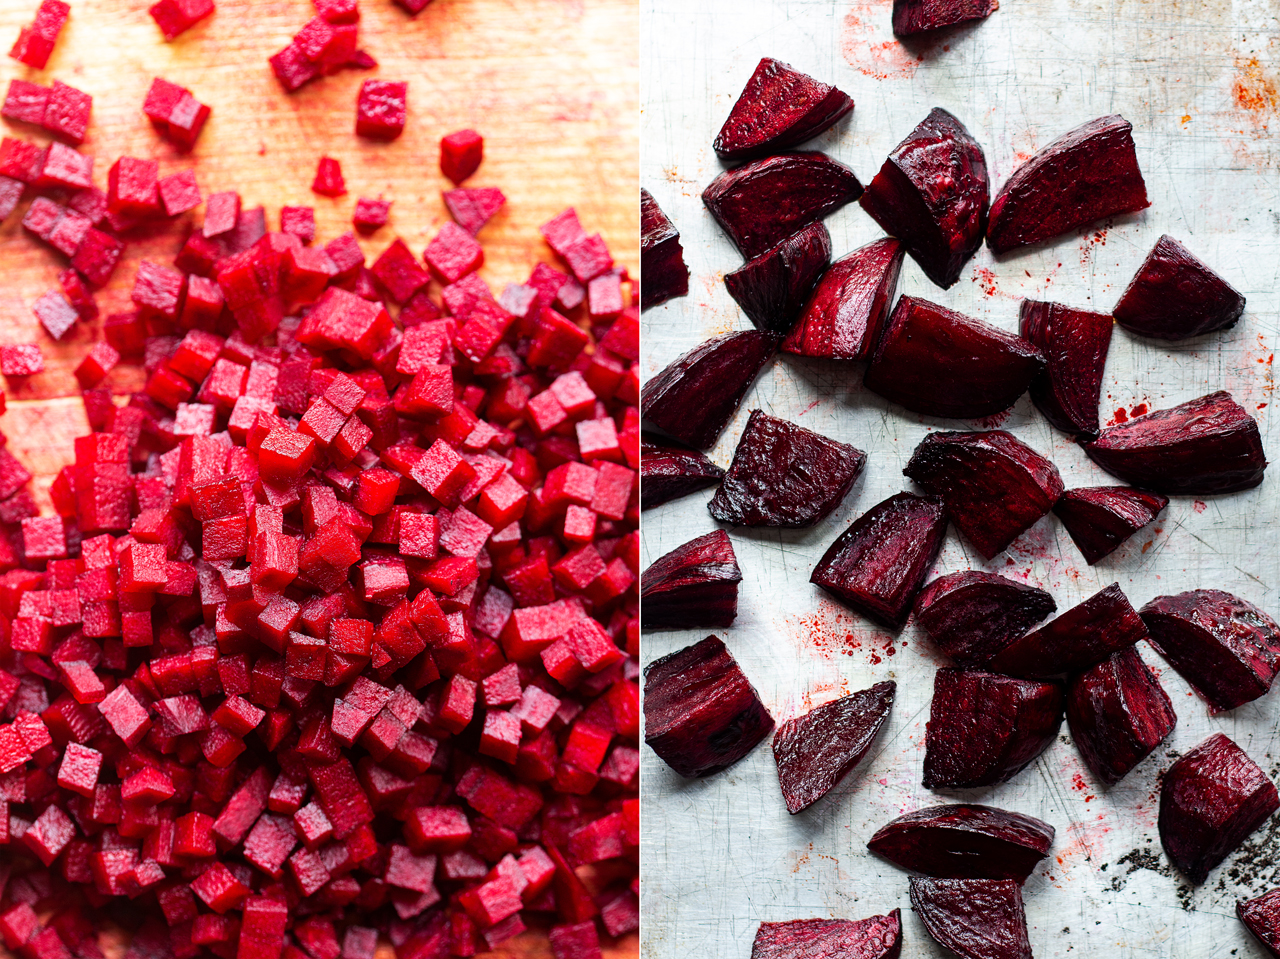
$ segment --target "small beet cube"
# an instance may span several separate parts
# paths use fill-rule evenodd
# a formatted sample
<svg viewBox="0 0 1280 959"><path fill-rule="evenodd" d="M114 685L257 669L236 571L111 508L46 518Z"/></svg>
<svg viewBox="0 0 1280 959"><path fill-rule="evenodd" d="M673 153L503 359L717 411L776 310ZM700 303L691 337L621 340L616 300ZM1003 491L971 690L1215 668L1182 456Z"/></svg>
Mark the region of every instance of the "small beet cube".
<svg viewBox="0 0 1280 959"><path fill-rule="evenodd" d="M761 922L753 941L751 959L818 959L822 957L858 959L897 959L901 950L901 912L895 908L891 913L862 920L826 919L795 920L783 922Z"/></svg>
<svg viewBox="0 0 1280 959"><path fill-rule="evenodd" d="M97 289L106 285L122 255L124 247L123 243L115 237L95 229L91 228L71 259L71 265L82 275L91 287Z"/></svg>
<svg viewBox="0 0 1280 959"><path fill-rule="evenodd" d="M397 303L405 303L420 289L430 282L430 274L421 267L402 239L397 238L378 258L370 269L373 274Z"/></svg>
<svg viewBox="0 0 1280 959"><path fill-rule="evenodd" d="M92 97L85 93L56 79L50 90L48 102L42 123L45 129L55 136L61 137L74 144L79 145L84 141L92 109ZM88 187L92 184L82 183L77 185Z"/></svg>
<svg viewBox="0 0 1280 959"><path fill-rule="evenodd" d="M440 168L443 174L457 186L476 172L483 158L483 137L474 130L466 129L446 135L441 140Z"/></svg>
<svg viewBox="0 0 1280 959"><path fill-rule="evenodd" d="M44 360L42 352L36 344L24 345L0 346L0 372L7 376L28 376L40 372L44 369Z"/></svg>
<svg viewBox="0 0 1280 959"><path fill-rule="evenodd" d="M677 629L730 626L736 616L738 584L742 577L729 537L723 530L717 530L692 540L661 557L646 569L641 578L642 618L644 627Z"/></svg>
<svg viewBox="0 0 1280 959"><path fill-rule="evenodd" d="M316 233L314 208L307 206L284 206L281 210L281 231L295 236L305 244L311 243L315 238Z"/></svg>
<svg viewBox="0 0 1280 959"><path fill-rule="evenodd" d="M551 928L548 937L554 959L600 959L601 953L598 930L593 919L570 925L558 925Z"/></svg>
<svg viewBox="0 0 1280 959"><path fill-rule="evenodd" d="M1125 487L1097 487L1064 491L1054 507L1054 511L1089 564L1093 565L1113 552L1141 528L1154 520L1168 503L1168 497Z"/></svg>
<svg viewBox="0 0 1280 959"><path fill-rule="evenodd" d="M147 10L159 27L166 41L171 41L201 20L211 15L215 9L214 0L159 0Z"/></svg>
<svg viewBox="0 0 1280 959"><path fill-rule="evenodd" d="M1107 315L1072 309L1055 303L1023 300L1020 311L1020 335L1042 352L1046 362L1044 367L1033 379L1030 386L1031 400L1053 426L1069 434L1095 436L1099 428L1098 408L1103 374L1113 328L1113 319Z"/></svg>
<svg viewBox="0 0 1280 959"><path fill-rule="evenodd" d="M703 454L655 434L643 433L641 441L641 509L648 509L717 484L725 473Z"/></svg>
<svg viewBox="0 0 1280 959"><path fill-rule="evenodd" d="M473 236L505 205L506 200L501 191L495 188L461 188L442 192L443 200L455 222Z"/></svg>
<svg viewBox="0 0 1280 959"><path fill-rule="evenodd" d="M1238 902L1236 909L1239 919L1268 951L1273 956L1280 956L1280 890L1272 890L1261 896L1250 900Z"/></svg>
<svg viewBox="0 0 1280 959"><path fill-rule="evenodd" d="M1055 835L1053 826L1032 817L983 805L954 804L926 808L897 818L879 829L867 843L869 849L904 868L937 878L1002 879L1023 883L1048 852Z"/></svg>
<svg viewBox="0 0 1280 959"><path fill-rule="evenodd" d="M77 835L76 825L58 805L51 803L22 836L22 842L41 862L47 868Z"/></svg>
<svg viewBox="0 0 1280 959"><path fill-rule="evenodd" d="M473 236L455 223L447 222L426 248L424 258L434 274L444 283L455 283L479 268L484 262L483 249Z"/></svg>
<svg viewBox="0 0 1280 959"><path fill-rule="evenodd" d="M993 574L979 571L963 571L942 576L928 584L920 593L915 604L916 621L938 647L961 666L981 665L1055 610L1056 605L1050 594L1042 589Z"/></svg>
<svg viewBox="0 0 1280 959"><path fill-rule="evenodd" d="M362 197L358 199L353 217L353 225L358 232L365 235L371 234L387 224L391 205L391 201L377 200Z"/></svg>
<svg viewBox="0 0 1280 959"><path fill-rule="evenodd" d="M46 160L41 175L40 185L76 189L91 188L93 158L82 155L72 148L56 142L51 143L46 154Z"/></svg>
<svg viewBox="0 0 1280 959"><path fill-rule="evenodd" d="M647 190L641 189L641 261L644 280L641 289L642 308L647 309L672 298L687 295L689 272L684 260L678 231Z"/></svg>
<svg viewBox="0 0 1280 959"><path fill-rule="evenodd" d="M10 120L42 126L49 99L50 88L25 80L15 79L10 82L3 104L0 108L0 116Z"/></svg>
<svg viewBox="0 0 1280 959"><path fill-rule="evenodd" d="M42 0L32 24L22 28L9 56L37 69L44 69L69 14L70 6L62 0Z"/></svg>
<svg viewBox="0 0 1280 959"><path fill-rule="evenodd" d="M130 692L126 686L121 685L112 690L96 707L115 733L131 749L139 743L152 726L146 710Z"/></svg>
<svg viewBox="0 0 1280 959"><path fill-rule="evenodd" d="M400 136L406 123L407 101L407 83L372 79L363 82L358 95L356 130L358 135L373 139L390 141Z"/></svg>
<svg viewBox="0 0 1280 959"><path fill-rule="evenodd" d="M780 242L725 276L725 285L731 295L758 329L783 335L790 332L816 283L830 265L830 235L822 223L814 223ZM882 317L887 311L887 302L881 311Z"/></svg>
<svg viewBox="0 0 1280 959"><path fill-rule="evenodd" d="M158 182L158 192L166 216L173 217L195 208L201 201L202 197L193 171L185 170L162 178Z"/></svg>
<svg viewBox="0 0 1280 959"><path fill-rule="evenodd" d="M966 959L1032 959L1020 883L1012 880L975 879L942 879L910 877L911 904L931 937L946 949Z"/></svg>
<svg viewBox="0 0 1280 959"><path fill-rule="evenodd" d="M739 160L779 153L813 138L829 128L854 109L853 100L837 88L817 81L783 62L767 57L760 61L712 144L720 159Z"/></svg>
<svg viewBox="0 0 1280 959"><path fill-rule="evenodd" d="M79 318L78 312L60 291L47 291L33 304L32 311L44 328L53 339L58 340L70 330Z"/></svg>
<svg viewBox="0 0 1280 959"><path fill-rule="evenodd" d="M206 209L202 232L206 238L221 236L235 230L241 210L241 199L238 193L233 190L211 194L206 201Z"/></svg>
<svg viewBox="0 0 1280 959"><path fill-rule="evenodd" d="M159 212L158 183L158 162L153 160L141 160L129 157L120 157L110 169L108 184L108 205L113 212L129 217L144 219L155 215Z"/></svg>
<svg viewBox="0 0 1280 959"><path fill-rule="evenodd" d="M323 196L337 197L346 194L345 183L340 164L338 160L328 157L321 157L318 164L317 171L312 184L312 191Z"/></svg>

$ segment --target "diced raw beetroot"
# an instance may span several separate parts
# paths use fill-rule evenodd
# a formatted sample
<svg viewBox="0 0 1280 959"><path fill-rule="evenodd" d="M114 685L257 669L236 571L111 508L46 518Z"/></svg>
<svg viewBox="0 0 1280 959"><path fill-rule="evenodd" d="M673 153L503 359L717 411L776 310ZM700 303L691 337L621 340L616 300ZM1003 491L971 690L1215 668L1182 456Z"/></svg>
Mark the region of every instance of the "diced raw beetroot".
<svg viewBox="0 0 1280 959"><path fill-rule="evenodd" d="M40 372L44 369L44 361L42 352L36 344L16 345L0 346L0 372L7 376L28 376Z"/></svg>
<svg viewBox="0 0 1280 959"><path fill-rule="evenodd" d="M1112 333L1113 320L1107 315L1072 309L1059 304L1025 299L1020 308L1020 335L1041 351L1045 359L1045 367L1031 380L1030 391L1032 401L1051 424L1069 434L1093 437L1099 430L1098 407L1104 369Z"/></svg>
<svg viewBox="0 0 1280 959"><path fill-rule="evenodd" d="M641 442L641 509L649 509L716 484L724 475L724 471L714 464L703 454L654 434L643 432Z"/></svg>
<svg viewBox="0 0 1280 959"><path fill-rule="evenodd" d="M358 135L373 139L390 141L399 137L405 127L407 108L407 83L383 80L366 80L362 84L358 95L356 129Z"/></svg>
<svg viewBox="0 0 1280 959"><path fill-rule="evenodd" d="M895 293L904 252L896 239L882 239L852 252L831 265L820 278L781 347L785 351L801 355L861 359L870 357L880 339Z"/></svg>
<svg viewBox="0 0 1280 959"><path fill-rule="evenodd" d="M1245 307L1245 298L1176 240L1166 234L1161 236L1141 266L1114 309L1113 314L1120 325L1137 334L1165 340L1181 340L1231 327L1238 321Z"/></svg>
<svg viewBox="0 0 1280 959"><path fill-rule="evenodd" d="M445 135L441 140L440 168L443 174L457 186L476 172L483 158L483 137L474 130L466 129Z"/></svg>
<svg viewBox="0 0 1280 959"><path fill-rule="evenodd" d="M1054 839L1055 829L1047 823L1029 816L984 805L948 804L921 809L899 817L879 829L867 843L869 849L904 868L936 878L1012 880L1024 883L1038 863L1046 857Z"/></svg>
<svg viewBox="0 0 1280 959"><path fill-rule="evenodd" d="M642 310L657 305L669 299L687 295L689 272L684 262L678 231L648 191L641 188L641 265L643 280L641 288L641 300Z"/></svg>
<svg viewBox="0 0 1280 959"><path fill-rule="evenodd" d="M202 199L193 171L185 170L159 179L157 187L161 202L166 216L173 217L197 207Z"/></svg>
<svg viewBox="0 0 1280 959"><path fill-rule="evenodd" d="M170 42L200 21L214 12L215 8L214 0L159 0L147 10L159 27L166 41Z"/></svg>
<svg viewBox="0 0 1280 959"><path fill-rule="evenodd" d="M321 195L333 197L344 195L346 191L345 183L340 164L338 160L328 157L321 157L318 163L317 171L311 188L313 192Z"/></svg>
<svg viewBox="0 0 1280 959"><path fill-rule="evenodd" d="M761 922L753 942L751 959L800 959L824 957L856 957L860 959L898 959L901 949L901 912L896 909L886 915L880 915L861 920L829 919L794 920L783 922Z"/></svg>
<svg viewBox="0 0 1280 959"><path fill-rule="evenodd" d="M983 571L963 571L942 576L929 583L920 593L915 604L916 621L939 649L961 666L981 665L1055 610L1057 606L1050 594L1043 589Z"/></svg>
<svg viewBox="0 0 1280 959"><path fill-rule="evenodd" d="M42 126L50 94L49 88L27 80L13 79L9 84L3 104L0 108L0 116L10 120Z"/></svg>
<svg viewBox="0 0 1280 959"><path fill-rule="evenodd" d="M13 47L9 52L9 56L35 69L44 69L69 14L70 6L62 0L42 0L32 24L21 29L19 36Z"/></svg>
<svg viewBox="0 0 1280 959"><path fill-rule="evenodd" d="M833 86L819 82L780 61L766 57L760 61L713 143L716 153L724 160L742 160L777 153L798 145L824 132L853 110L853 100Z"/></svg>
<svg viewBox="0 0 1280 959"><path fill-rule="evenodd" d="M484 263L483 250L474 237L455 223L450 222L445 224L437 235L428 245L424 253L425 260L437 278L446 283L456 283L468 274L473 272Z"/></svg>
<svg viewBox="0 0 1280 959"><path fill-rule="evenodd" d="M646 569L641 578L642 624L646 627L680 629L729 626L736 616L738 584L742 577L729 537L723 530L717 530L694 539L661 557Z"/></svg>
<svg viewBox="0 0 1280 959"><path fill-rule="evenodd" d="M357 231L364 235L369 235L388 223L391 202L380 199L372 199L362 197L358 199L353 217L353 224Z"/></svg>
<svg viewBox="0 0 1280 959"><path fill-rule="evenodd" d="M942 879L910 877L910 892L912 905L931 937L946 949L965 959L1032 959L1020 884L1012 880L975 879Z"/></svg>
<svg viewBox="0 0 1280 959"><path fill-rule="evenodd" d="M47 291L33 304L32 311L46 331L53 339L58 340L79 320L79 314L63 294L56 291Z"/></svg>
<svg viewBox="0 0 1280 959"><path fill-rule="evenodd" d="M904 37L987 17L998 9L998 0L894 0L892 22L895 35Z"/></svg>
<svg viewBox="0 0 1280 959"><path fill-rule="evenodd" d="M1064 491L1053 509L1089 564L1093 565L1113 552L1141 528L1154 520L1168 504L1168 497L1126 487L1098 487Z"/></svg>
<svg viewBox="0 0 1280 959"><path fill-rule="evenodd" d="M459 188L442 192L443 200L455 222L473 236L478 235L479 230L502 209L506 201L502 192L496 188Z"/></svg>
<svg viewBox="0 0 1280 959"><path fill-rule="evenodd" d="M1269 952L1273 956L1280 956L1280 890L1274 889L1254 899L1238 901L1236 908L1237 916L1246 927Z"/></svg>
<svg viewBox="0 0 1280 959"><path fill-rule="evenodd" d="M830 263L830 237L824 225L815 223L794 234L725 276L726 288L758 329L784 335L792 328L814 285Z"/></svg>

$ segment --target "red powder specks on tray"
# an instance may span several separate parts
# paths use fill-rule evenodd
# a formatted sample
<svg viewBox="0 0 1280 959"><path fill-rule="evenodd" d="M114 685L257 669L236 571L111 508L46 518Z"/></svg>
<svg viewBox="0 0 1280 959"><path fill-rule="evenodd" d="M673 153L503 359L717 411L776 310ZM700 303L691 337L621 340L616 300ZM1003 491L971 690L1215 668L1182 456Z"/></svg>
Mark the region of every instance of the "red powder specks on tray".
<svg viewBox="0 0 1280 959"><path fill-rule="evenodd" d="M880 0L865 0L856 4L844 18L841 35L841 51L845 61L865 75L879 79L910 79L931 48L914 54L894 38L890 30L891 14L891 3Z"/></svg>

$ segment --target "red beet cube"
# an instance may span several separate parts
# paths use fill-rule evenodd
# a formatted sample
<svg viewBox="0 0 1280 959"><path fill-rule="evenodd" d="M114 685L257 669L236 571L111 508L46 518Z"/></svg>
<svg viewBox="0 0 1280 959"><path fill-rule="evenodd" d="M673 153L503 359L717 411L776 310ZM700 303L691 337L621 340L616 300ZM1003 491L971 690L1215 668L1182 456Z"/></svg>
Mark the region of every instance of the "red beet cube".
<svg viewBox="0 0 1280 959"><path fill-rule="evenodd" d="M203 19L213 13L215 9L214 0L159 0L147 10L159 27L166 41L171 41Z"/></svg>
<svg viewBox="0 0 1280 959"><path fill-rule="evenodd" d="M442 192L443 200L451 215L457 223L473 236L477 235L479 231L505 204L505 196L497 188L486 188L464 189L463 188Z"/></svg>
<svg viewBox="0 0 1280 959"><path fill-rule="evenodd" d="M233 190L211 194L206 203L206 209L202 233L207 238L217 237L235 230L240 214L241 204L240 195Z"/></svg>
<svg viewBox="0 0 1280 959"><path fill-rule="evenodd" d="M125 216L143 219L156 215L159 211L159 202L157 189L158 177L158 163L153 160L144 160L128 157L120 157L109 171L108 205L111 211Z"/></svg>
<svg viewBox="0 0 1280 959"><path fill-rule="evenodd" d="M43 355L38 346L31 345L0 346L0 372L7 376L28 376L42 371L44 367Z"/></svg>
<svg viewBox="0 0 1280 959"><path fill-rule="evenodd" d="M457 186L476 172L483 158L483 137L474 130L466 129L442 137L440 165L443 174Z"/></svg>
<svg viewBox="0 0 1280 959"><path fill-rule="evenodd" d="M80 317L76 310L62 293L55 291L48 291L33 304L32 311L45 329L53 339L58 340L72 327Z"/></svg>
<svg viewBox="0 0 1280 959"><path fill-rule="evenodd" d="M296 236L305 244L311 243L315 237L315 223L314 208L305 206L284 206L281 210L281 231Z"/></svg>
<svg viewBox="0 0 1280 959"><path fill-rule="evenodd" d="M22 29L15 44L9 53L11 57L37 69L44 69L70 11L69 5L61 0L42 0L32 24Z"/></svg>
<svg viewBox="0 0 1280 959"><path fill-rule="evenodd" d="M162 178L158 182L158 193L166 216L173 217L199 206L202 198L193 170L184 170Z"/></svg>
<svg viewBox="0 0 1280 959"><path fill-rule="evenodd" d="M30 123L38 126L42 126L50 94L49 88L25 80L15 79L10 82L3 104L0 108L0 116L18 122Z"/></svg>
<svg viewBox="0 0 1280 959"><path fill-rule="evenodd" d="M407 83L382 80L365 80L358 95L356 131L358 135L373 139L390 141L400 136L405 125L407 108Z"/></svg>
<svg viewBox="0 0 1280 959"><path fill-rule="evenodd" d="M89 389L97 386L118 363L120 359L120 353L103 340L93 345L75 370L75 375L82 389Z"/></svg>
<svg viewBox="0 0 1280 959"><path fill-rule="evenodd" d="M454 223L446 223L427 247L424 256L433 273L443 282L455 283L481 266L484 261L483 249L477 241L465 230Z"/></svg>
<svg viewBox="0 0 1280 959"><path fill-rule="evenodd" d="M362 197L358 199L353 217L353 224L358 232L365 235L371 234L388 223L391 201L377 200Z"/></svg>
<svg viewBox="0 0 1280 959"><path fill-rule="evenodd" d="M46 108L43 117L39 122L50 133L78 145L84 141L92 107L92 97L85 93L56 79L50 90ZM79 184L85 186L90 184Z"/></svg>
<svg viewBox="0 0 1280 959"><path fill-rule="evenodd" d="M339 161L329 157L321 157L318 164L317 171L312 184L312 191L321 195L333 197L341 196L346 193L345 183Z"/></svg>
<svg viewBox="0 0 1280 959"><path fill-rule="evenodd" d="M108 282L123 252L123 242L110 235L90 228L71 260L71 264L85 279L92 288L100 288Z"/></svg>

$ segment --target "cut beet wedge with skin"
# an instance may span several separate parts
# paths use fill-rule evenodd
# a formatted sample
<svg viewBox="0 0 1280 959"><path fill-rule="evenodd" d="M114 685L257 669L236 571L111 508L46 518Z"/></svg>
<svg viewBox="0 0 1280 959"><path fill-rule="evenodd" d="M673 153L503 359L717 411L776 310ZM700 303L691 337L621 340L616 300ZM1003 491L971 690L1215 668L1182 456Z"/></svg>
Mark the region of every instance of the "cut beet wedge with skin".
<svg viewBox="0 0 1280 959"><path fill-rule="evenodd" d="M1194 883L1203 883L1211 870L1220 863L1280 807L1277 789L1264 772L1240 747L1222 733L1215 733L1181 758L1165 773L1161 788L1158 826L1163 846L1176 867Z"/></svg>
<svg viewBox="0 0 1280 959"><path fill-rule="evenodd" d="M897 239L885 238L864 246L833 263L818 281L809 299L782 345L784 351L800 355L846 359L867 359L879 341L893 301L904 256L901 244Z"/></svg>
<svg viewBox="0 0 1280 959"><path fill-rule="evenodd" d="M839 442L753 409L730 466L709 506L713 518L732 525L798 528L812 526L830 514L844 500L866 464L866 454L852 446Z"/></svg>
<svg viewBox="0 0 1280 959"><path fill-rule="evenodd" d="M1100 780L1109 785L1117 783L1145 758L1176 726L1176 717L1170 699L1155 676L1142 660L1135 647L1129 647L1069 679L1066 698L1066 716L1071 735L1085 762Z"/></svg>
<svg viewBox="0 0 1280 959"><path fill-rule="evenodd" d="M898 629L905 623L915 597L937 557L945 536L947 521L942 501L935 497L920 496L904 492L891 497L864 513L830 546L812 573L810 580L862 615L889 628Z"/></svg>
<svg viewBox="0 0 1280 959"><path fill-rule="evenodd" d="M931 937L941 945L963 959L1032 959L1020 883L1011 880L971 879L942 879L911 877L910 895L913 907Z"/></svg>
<svg viewBox="0 0 1280 959"><path fill-rule="evenodd" d="M875 393L916 413L936 417L974 419L998 414L1013 405L1044 366L1044 356L1026 340L985 323L921 299L904 295L898 300L865 375L865 386Z"/></svg>
<svg viewBox="0 0 1280 959"><path fill-rule="evenodd" d="M723 530L717 530L690 541L661 557L645 570L641 577L642 625L646 627L676 629L729 626L736 616L738 585L742 577L729 537Z"/></svg>
<svg viewBox="0 0 1280 959"><path fill-rule="evenodd" d="M816 222L784 240L725 276L725 284L730 294L758 329L783 335L791 330L816 282L829 265L831 253L830 237L824 225Z"/></svg>
<svg viewBox="0 0 1280 959"><path fill-rule="evenodd" d="M901 948L901 912L896 909L887 915L874 916L864 920L816 919L761 923L752 946L751 959L898 959Z"/></svg>
<svg viewBox="0 0 1280 959"><path fill-rule="evenodd" d="M1236 911L1240 920L1271 956L1280 959L1280 889L1274 889L1259 897L1238 903Z"/></svg>
<svg viewBox="0 0 1280 959"><path fill-rule="evenodd" d="M1118 114L1087 122L1056 139L1016 169L992 200L987 231L987 243L995 253L1042 242L1110 216L1141 211L1150 205L1136 155L1131 124Z"/></svg>
<svg viewBox="0 0 1280 959"><path fill-rule="evenodd" d="M1048 512L1063 491L1063 483L1055 465L1008 433L999 430L982 432L947 432L930 434L917 447L903 473L945 502L949 518L986 559L992 559Z"/></svg>
<svg viewBox="0 0 1280 959"><path fill-rule="evenodd" d="M743 90L713 143L713 148L721 159L733 161L751 159L785 151L815 137L829 128L855 108L852 99L834 86L820 82L780 61L766 57L761 60Z"/></svg>
<svg viewBox="0 0 1280 959"><path fill-rule="evenodd" d="M1280 628L1272 617L1249 602L1221 590L1196 590L1154 599L1140 610L1153 646L1211 706L1214 712L1229 710L1259 698L1272 687L1280 662Z"/></svg>
<svg viewBox="0 0 1280 959"><path fill-rule="evenodd" d="M1141 528L1153 521L1168 504L1168 497L1126 487L1096 487L1065 491L1053 508L1074 542L1091 566L1112 553Z"/></svg>
<svg viewBox="0 0 1280 959"><path fill-rule="evenodd" d="M778 338L755 329L719 336L707 341L674 361L644 385L641 395L642 414L647 420L682 442L696 449L705 450L712 447L762 369L774 353Z"/></svg>
<svg viewBox="0 0 1280 959"><path fill-rule="evenodd" d="M955 283L963 267L984 240L989 198L989 183L983 150L959 120L943 109L935 108L891 153L860 199L862 207L888 234L901 240L908 253L916 260L932 282L945 289Z"/></svg>
<svg viewBox="0 0 1280 959"><path fill-rule="evenodd" d="M999 8L998 0L895 0L892 17L893 33L900 37L910 36L974 20L984 19Z"/></svg>
<svg viewBox="0 0 1280 959"><path fill-rule="evenodd" d="M773 748L781 789L789 812L795 814L805 809L824 796L841 781L863 760L888 717L894 700L896 685L891 681L877 684L869 689L850 694L816 708L779 726L773 738Z"/></svg>
<svg viewBox="0 0 1280 959"><path fill-rule="evenodd" d="M920 593L915 604L916 620L939 649L961 666L981 665L1056 610L1056 604L1051 595L1043 589L1008 579L997 574L978 571L963 571L942 576L928 584Z"/></svg>
<svg viewBox="0 0 1280 959"><path fill-rule="evenodd" d="M972 804L948 804L918 810L895 819L878 830L867 844L872 851L906 869L937 878L1013 880L1022 884L1047 853L1053 842L1055 831L1051 825L1033 817L988 806Z"/></svg>
<svg viewBox="0 0 1280 959"><path fill-rule="evenodd" d="M684 260L678 231L647 190L641 189L641 305L644 310L673 298L687 295L689 272Z"/></svg>
<svg viewBox="0 0 1280 959"><path fill-rule="evenodd" d="M1033 379L1030 386L1031 400L1054 427L1071 435L1096 436L1099 430L1098 412L1103 374L1114 324L1111 316L1074 309L1050 302L1023 300L1020 314L1020 335L1043 352L1046 365Z"/></svg>
<svg viewBox="0 0 1280 959"><path fill-rule="evenodd" d="M1144 261L1113 311L1114 319L1126 329L1138 335L1173 341L1181 340L1231 327L1240 319L1245 307L1245 298L1180 243L1168 235L1162 235Z"/></svg>
<svg viewBox="0 0 1280 959"><path fill-rule="evenodd" d="M724 475L724 470L714 464L702 453L646 431L641 437L641 467L640 474L641 508L646 510L717 484Z"/></svg>
<svg viewBox="0 0 1280 959"><path fill-rule="evenodd" d="M774 722L749 681L720 639L712 635L702 641L655 661L645 668L644 709L646 742L674 771L687 778L701 777L725 768L746 756L773 728Z"/></svg>
<svg viewBox="0 0 1280 959"><path fill-rule="evenodd" d="M927 724L923 783L926 788L967 788L993 785L1009 780L1039 756L1056 738L1063 713L1063 688L1060 683L1030 681L978 670L943 668L936 671L930 719Z"/></svg>
<svg viewBox="0 0 1280 959"><path fill-rule="evenodd" d="M862 187L851 169L819 152L797 152L768 157L722 173L704 190L702 197L704 204L745 258L754 258L811 223L817 222L861 196Z"/></svg>

